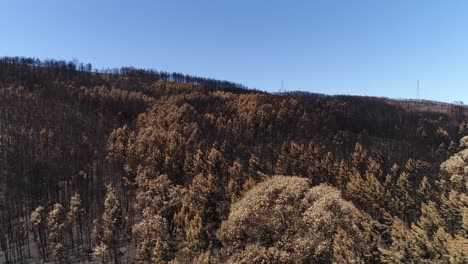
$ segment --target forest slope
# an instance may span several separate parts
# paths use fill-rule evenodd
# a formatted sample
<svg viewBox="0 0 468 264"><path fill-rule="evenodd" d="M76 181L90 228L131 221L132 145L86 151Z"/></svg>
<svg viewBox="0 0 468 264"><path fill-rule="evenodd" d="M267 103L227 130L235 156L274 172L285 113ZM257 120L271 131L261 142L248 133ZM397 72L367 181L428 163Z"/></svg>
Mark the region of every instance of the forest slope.
<svg viewBox="0 0 468 264"><path fill-rule="evenodd" d="M383 98L320 95L300 93L270 94L247 89L239 84L178 74L127 68L93 71L91 65L23 58L3 58L0 65L0 262L19 263L43 260L63 263L91 261L129 263L163 263L167 262L194 263L324 263L341 262L389 263L432 261L462 263L467 260L467 163L468 112L466 107L425 102L423 108ZM271 210L257 211L266 204L271 205ZM264 225L250 225L269 219ZM328 221L342 217L344 221Z"/></svg>

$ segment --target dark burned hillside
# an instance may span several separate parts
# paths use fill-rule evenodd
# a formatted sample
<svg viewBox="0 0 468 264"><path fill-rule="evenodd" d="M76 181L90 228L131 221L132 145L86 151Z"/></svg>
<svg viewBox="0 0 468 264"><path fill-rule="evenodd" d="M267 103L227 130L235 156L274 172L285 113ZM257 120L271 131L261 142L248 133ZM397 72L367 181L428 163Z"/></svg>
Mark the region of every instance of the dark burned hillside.
<svg viewBox="0 0 468 264"><path fill-rule="evenodd" d="M2 58L0 62L0 262L10 263L45 262L67 263L93 261L104 263L347 263L400 263L429 261L459 263L467 262L468 230L467 164L468 138L468 112L466 107L432 102L409 102L370 97L332 96L300 93L270 94L248 89L240 84L173 73L127 68L94 71L91 65L60 61L43 61L27 58Z"/></svg>

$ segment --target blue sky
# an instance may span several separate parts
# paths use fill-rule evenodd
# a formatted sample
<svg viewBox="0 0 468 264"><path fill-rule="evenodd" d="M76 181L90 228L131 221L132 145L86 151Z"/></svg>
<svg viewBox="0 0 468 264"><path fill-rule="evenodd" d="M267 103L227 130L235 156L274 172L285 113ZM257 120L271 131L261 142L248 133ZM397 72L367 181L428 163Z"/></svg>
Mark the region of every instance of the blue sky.
<svg viewBox="0 0 468 264"><path fill-rule="evenodd" d="M133 66L178 72L239 82L253 88L274 92L279 91L283 79L285 89L307 91L330 94L346 94L384 96L395 98L416 98L416 81L420 80L421 98L451 102L456 100L468 103L468 5L468 1L351 0L287 1L224 0L168 1L148 0L144 1L54 0L0 0L0 57L17 55L70 60L74 58L91 63L98 68L107 67Z"/></svg>

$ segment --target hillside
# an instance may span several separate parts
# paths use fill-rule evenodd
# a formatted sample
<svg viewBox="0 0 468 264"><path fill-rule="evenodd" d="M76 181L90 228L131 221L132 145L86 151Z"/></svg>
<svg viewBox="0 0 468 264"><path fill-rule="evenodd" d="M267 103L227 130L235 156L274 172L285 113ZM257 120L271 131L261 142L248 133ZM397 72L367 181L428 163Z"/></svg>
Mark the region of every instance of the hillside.
<svg viewBox="0 0 468 264"><path fill-rule="evenodd" d="M383 98L347 96L331 96L303 93L273 94L252 90L240 84L180 74L130 68L94 70L91 65L60 61L41 61L29 58L2 58L0 62L0 263L76 263L89 261L107 263L402 263L425 261L459 263L468 262L468 199L467 192L468 108L460 105L394 100Z"/></svg>

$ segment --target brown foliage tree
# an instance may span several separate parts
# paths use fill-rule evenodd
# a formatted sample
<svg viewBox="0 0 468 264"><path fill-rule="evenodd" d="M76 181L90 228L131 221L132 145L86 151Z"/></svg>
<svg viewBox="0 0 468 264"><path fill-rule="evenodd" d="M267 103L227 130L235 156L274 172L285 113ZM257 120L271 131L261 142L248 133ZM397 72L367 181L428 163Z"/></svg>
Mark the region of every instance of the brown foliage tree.
<svg viewBox="0 0 468 264"><path fill-rule="evenodd" d="M331 262L333 258L333 246L336 232L340 227L355 238L352 249L356 251L355 261L368 261L372 258L371 253L373 240L369 226L364 225L364 221L370 221L369 217L362 213L350 203L343 200L339 192L334 188L323 185L311 188L306 178L275 176L270 180L259 184L251 190L232 207L229 217L222 225L218 235L224 246L223 250L227 263L247 262L260 263L269 259L274 262L285 263ZM251 250L262 254L257 257Z"/></svg>

